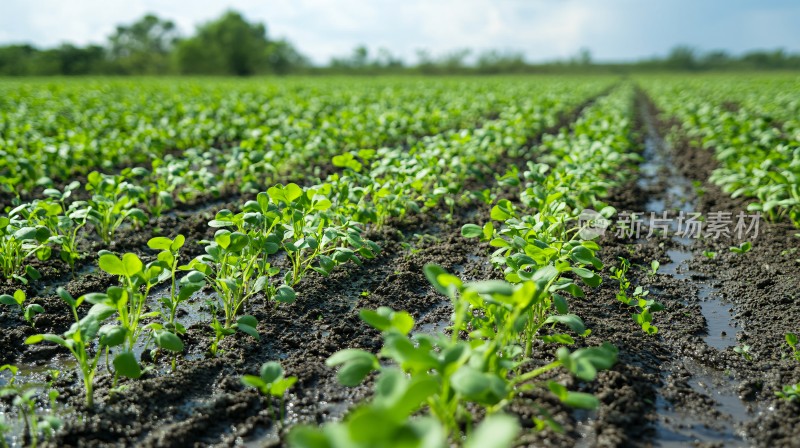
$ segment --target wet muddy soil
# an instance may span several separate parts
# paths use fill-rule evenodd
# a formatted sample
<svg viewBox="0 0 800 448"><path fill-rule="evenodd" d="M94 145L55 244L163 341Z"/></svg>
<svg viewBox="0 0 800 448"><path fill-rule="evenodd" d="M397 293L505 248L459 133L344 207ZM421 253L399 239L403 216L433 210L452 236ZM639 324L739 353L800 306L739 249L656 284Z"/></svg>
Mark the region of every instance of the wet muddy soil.
<svg viewBox="0 0 800 448"><path fill-rule="evenodd" d="M552 375L572 389L596 393L602 405L592 412L570 410L542 390L525 393L507 407L526 428L518 440L518 446L800 446L800 405L779 400L773 393L783 385L800 382L800 364L788 359L782 333L799 330L800 308L797 270L800 264L800 239L788 225L763 223L750 252L739 255L727 250L735 242L729 238L687 239L656 235L624 236L613 226L601 238L604 282L599 288L585 288L586 298L570 300L571 311L581 316L593 332L579 346L611 342L620 349L618 365L586 384L559 372ZM426 263L436 263L470 280L500 277L488 262L489 247L460 237L461 225L488 221L489 207L472 203L450 221L439 211L395 221L366 235L383 246L380 256L359 266L344 266L325 279L313 273L298 286L298 302L279 306L256 304L247 311L258 318L261 342L239 333L224 340L217 358L205 353L212 333L205 323L187 318L186 356L171 373L168 359L148 360L151 370L139 381L123 381L123 391L112 391L112 378L102 369L97 381L96 410L85 410L78 376L65 370L54 383L61 393L59 411L67 424L50 446L282 446L288 426L303 422L317 423L342 418L354 404L370 396L370 383L351 389L339 385L324 359L342 348L380 349L380 336L357 318L359 309L386 306L409 311L417 321L416 331L441 331L451 315L449 303L430 288L421 270ZM641 93L636 100L636 126L643 158L639 173L629 184L612 192L607 200L620 211L677 214L681 211L740 211L746 204L728 198L707 181L714 155L679 141L667 146L663 141L669 124ZM29 347L20 343L26 336L40 332L61 332L70 325L65 308L50 293L36 299L49 311L35 319L35 329L11 312L0 311L0 363L19 363L27 376L44 378L47 366L63 367L68 358L60 350L44 345ZM609 277L608 267L619 265L621 256L631 261L630 279L666 307L653 318L660 332L647 336L629 315L634 311L617 300L618 283ZM262 362L280 360L287 372L300 380L288 393L284 425L273 417L268 400L241 385L239 376L256 373ZM157 225L198 241L211 235L207 223L219 203L199 213L164 217ZM48 283L61 282L75 295L105 289L113 281L101 273L82 271L77 280L54 274ZM563 432L533 430L531 399L548 411L563 428ZM145 256L147 235L137 238L133 231L116 250L135 250ZM749 345L750 361L734 350L735 346ZM537 346L537 357L551 357L552 348ZM649 273L652 259L661 262L657 274ZM187 257L199 254L200 246L188 248ZM203 312L201 299L190 309ZM713 259L701 255L703 251L717 252Z"/></svg>

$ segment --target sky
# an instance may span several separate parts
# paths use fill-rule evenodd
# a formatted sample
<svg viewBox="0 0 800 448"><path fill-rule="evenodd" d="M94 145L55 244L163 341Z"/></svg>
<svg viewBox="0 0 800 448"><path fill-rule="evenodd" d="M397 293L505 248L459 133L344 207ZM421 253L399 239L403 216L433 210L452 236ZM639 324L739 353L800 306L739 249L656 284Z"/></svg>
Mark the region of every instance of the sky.
<svg viewBox="0 0 800 448"><path fill-rule="evenodd" d="M175 22L184 35L192 33L196 25L220 16L226 9L234 9L244 14L248 20L266 23L270 38L286 38L315 63L324 65L333 57L348 56L357 45L365 44L374 55L379 47L385 47L408 62L415 62L418 49L425 49L434 57L468 47L475 52L489 49L522 52L530 62L539 62L572 57L582 48L589 48L595 61L625 61L666 54L676 44L685 44L702 51L721 49L737 55L749 50L782 48L791 52L800 52L800 0L672 0L660 1L628 0L213 0L0 0L0 44L27 43L45 47L67 42L75 44L105 43L117 24L130 23L150 12Z"/></svg>

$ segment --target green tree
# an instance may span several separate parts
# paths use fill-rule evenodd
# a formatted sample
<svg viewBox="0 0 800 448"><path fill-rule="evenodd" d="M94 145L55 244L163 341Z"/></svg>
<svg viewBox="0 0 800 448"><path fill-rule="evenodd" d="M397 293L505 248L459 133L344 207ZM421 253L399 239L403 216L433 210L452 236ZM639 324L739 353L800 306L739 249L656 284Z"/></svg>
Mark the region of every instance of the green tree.
<svg viewBox="0 0 800 448"><path fill-rule="evenodd" d="M267 59L271 71L277 74L286 74L298 68L310 66L308 59L294 48L289 42L284 39L270 41L267 50Z"/></svg>
<svg viewBox="0 0 800 448"><path fill-rule="evenodd" d="M182 73L232 75L244 76L266 71L269 67L269 44L265 25L261 23L250 23L238 12L228 11L220 18L202 25L198 27L196 35L179 43L177 48L176 57L179 68Z"/></svg>
<svg viewBox="0 0 800 448"><path fill-rule="evenodd" d="M168 20L163 20L152 14L148 14L140 20L130 25L119 25L109 39L109 52L112 60L117 66L122 74L164 74L170 70L169 55L178 37L178 32L173 22Z"/></svg>

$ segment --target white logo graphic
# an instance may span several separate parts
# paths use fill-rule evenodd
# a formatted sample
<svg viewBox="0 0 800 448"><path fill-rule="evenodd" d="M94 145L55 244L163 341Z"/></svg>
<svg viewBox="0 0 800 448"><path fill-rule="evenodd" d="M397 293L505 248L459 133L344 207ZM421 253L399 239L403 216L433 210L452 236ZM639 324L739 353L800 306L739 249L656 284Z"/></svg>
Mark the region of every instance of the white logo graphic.
<svg viewBox="0 0 800 448"><path fill-rule="evenodd" d="M606 230L612 222L596 211L589 209L584 209L578 217L578 223L580 228L579 235L583 240L590 240L598 237L604 234Z"/></svg>

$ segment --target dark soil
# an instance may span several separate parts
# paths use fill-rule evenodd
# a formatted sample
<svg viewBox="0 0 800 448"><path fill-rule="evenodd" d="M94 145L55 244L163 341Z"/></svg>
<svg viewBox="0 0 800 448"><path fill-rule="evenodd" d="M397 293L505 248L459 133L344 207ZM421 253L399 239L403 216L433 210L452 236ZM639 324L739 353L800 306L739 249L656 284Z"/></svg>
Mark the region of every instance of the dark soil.
<svg viewBox="0 0 800 448"><path fill-rule="evenodd" d="M601 287L585 290L587 298L570 300L571 311L582 317L593 333L576 346L598 345L607 340L619 348L619 363L592 383L582 383L560 372L552 375L572 389L596 393L602 404L596 412L572 411L541 390L524 393L506 409L519 416L524 429L518 446L576 446L727 445L726 441L673 439L686 428L727 434L734 427L731 442L759 446L800 446L800 405L775 398L774 391L800 380L800 364L788 358L782 333L800 330L797 269L800 264L800 238L793 237L798 231L785 224L763 224L759 237L752 240L753 250L740 256L728 252L729 240L700 240L693 249L696 256L687 266L705 276L681 281L668 274L647 275L650 260L670 263L667 251L676 244L668 238L621 239L608 232L601 239L601 257L606 266L619 265L619 257L628 258L633 266L628 276L666 306L654 315L659 334L646 336L630 316L632 310L615 299L618 286L605 268ZM139 381L122 381L126 390L112 394L112 378L103 370L96 382L96 411L85 410L79 379L66 368L57 382L66 425L51 446L280 446L288 427L297 423L319 423L342 418L354 404L371 396L371 382L355 388L341 387L324 359L343 347L379 351L381 338L358 318L358 309L386 306L411 312L420 330L440 329L450 317L450 303L430 288L421 270L426 263L436 263L468 280L500 277L487 261L491 248L460 236L462 224L488 221L489 207L475 204L462 207L451 221L443 209L394 221L366 235L384 248L379 256L361 266L347 265L326 278L313 273L299 284L297 303L275 307L257 300L248 312L259 319L260 342L239 333L224 340L217 358L205 353L212 335L206 323L192 324L185 339L187 350L176 372L169 373L169 359L159 358L146 362L153 368ZM48 345L24 346L24 337L40 332L63 332L71 324L66 307L48 290L38 298L36 289L28 288L29 295L49 311L35 319L35 329L7 310L0 311L0 363L56 365L67 359L63 352ZM146 242L153 234L184 235L192 242L214 235L206 223L217 209L236 206L237 196L165 217L143 231L124 231L113 249L132 251L149 258ZM733 305L740 343L751 345L751 363L730 348L720 351L706 344L707 325L697 293L701 282L713 282ZM698 203L699 211L739 211L743 201L732 200L706 181L715 164L712 152L688 146L688 140L674 147L673 160L687 177L699 181L704 192ZM299 382L286 396L286 425L280 425L269 410L279 405L242 386L238 376L256 373L261 363L277 359ZM45 284L63 284L74 295L106 289L114 280L101 273L84 274L73 280L54 264ZM619 210L641 211L660 191L640 188L635 180L611 192L608 201ZM720 402L718 396L695 385L710 378L726 384L750 411L743 420ZM563 433L533 430L531 399L549 412L564 429ZM552 358L552 347L535 346L541 362ZM185 249L187 260L203 251L198 244ZM512 158L499 162L497 172L523 160ZM715 249L718 258L709 261L699 253ZM577 114L563 116L556 129L567 125ZM637 135L643 133L644 122L637 116ZM664 116L659 122L663 134L669 122ZM639 96L640 108L648 105L646 97ZM14 289L9 285L2 285L0 293ZM96 260L86 260L81 267L93 265Z"/></svg>

